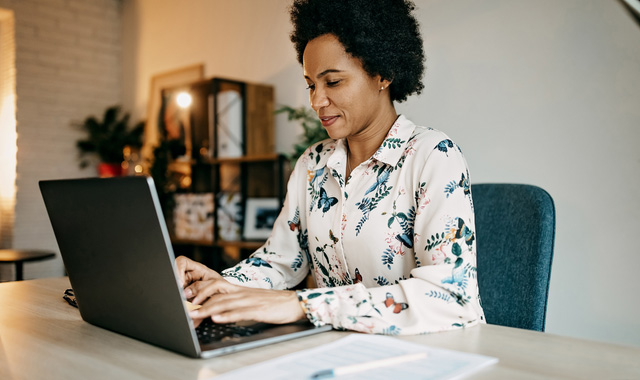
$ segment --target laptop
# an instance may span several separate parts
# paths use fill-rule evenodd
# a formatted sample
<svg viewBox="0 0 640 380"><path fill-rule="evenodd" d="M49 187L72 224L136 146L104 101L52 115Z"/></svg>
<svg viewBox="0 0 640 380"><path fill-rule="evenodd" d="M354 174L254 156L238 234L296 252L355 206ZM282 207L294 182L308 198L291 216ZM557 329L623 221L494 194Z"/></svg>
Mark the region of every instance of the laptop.
<svg viewBox="0 0 640 380"><path fill-rule="evenodd" d="M315 327L307 321L283 325L258 324L216 325L209 319L196 329L188 314L186 302L177 275L173 250L153 180L148 177L119 177L39 181L40 188L55 235L83 320L96 326L194 358L207 358L330 330L331 326ZM216 331L214 336L205 333L212 329Z"/></svg>

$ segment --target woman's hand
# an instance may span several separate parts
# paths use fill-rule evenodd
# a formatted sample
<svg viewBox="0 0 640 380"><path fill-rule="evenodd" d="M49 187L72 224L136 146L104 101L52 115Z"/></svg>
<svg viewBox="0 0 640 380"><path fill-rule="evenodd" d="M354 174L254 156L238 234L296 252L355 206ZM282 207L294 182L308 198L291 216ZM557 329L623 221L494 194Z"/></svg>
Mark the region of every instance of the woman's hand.
<svg viewBox="0 0 640 380"><path fill-rule="evenodd" d="M295 291L273 290L248 288L232 284L223 279L194 282L190 287L195 295L191 303L197 305L203 304L200 309L191 311L190 316L197 322L209 316L216 323L230 323L250 320L269 323L280 324L294 322L305 317L304 311L300 305Z"/></svg>
<svg viewBox="0 0 640 380"><path fill-rule="evenodd" d="M179 279L182 287L185 288L185 295L189 300L196 294L186 294L191 293L190 289L190 285L199 281L216 280L222 279L223 277L215 271L202 264L180 255L175 261Z"/></svg>
<svg viewBox="0 0 640 380"><path fill-rule="evenodd" d="M191 311L190 315L193 319L196 326L205 318L210 317L217 323L229 323L250 320L279 324L294 322L306 317L294 291L255 289L234 285L225 280L221 275L202 264L189 259L183 256L176 258L176 265L180 282L184 289L185 297L195 305L203 305L200 309Z"/></svg>

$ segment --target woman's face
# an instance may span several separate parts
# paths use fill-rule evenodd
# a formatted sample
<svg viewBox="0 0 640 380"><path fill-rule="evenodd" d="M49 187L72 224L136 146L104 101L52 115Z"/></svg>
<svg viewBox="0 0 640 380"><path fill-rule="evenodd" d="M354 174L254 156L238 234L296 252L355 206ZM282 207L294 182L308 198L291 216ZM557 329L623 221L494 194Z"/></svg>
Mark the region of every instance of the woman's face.
<svg viewBox="0 0 640 380"><path fill-rule="evenodd" d="M326 34L311 40L306 46L303 57L303 65L305 80L309 86L310 102L331 138L338 139L357 135L364 132L369 126L373 124L383 110L388 110L389 97L387 87L390 82L382 79L379 75L371 76L365 71L360 60L349 55L337 38L331 34Z"/></svg>

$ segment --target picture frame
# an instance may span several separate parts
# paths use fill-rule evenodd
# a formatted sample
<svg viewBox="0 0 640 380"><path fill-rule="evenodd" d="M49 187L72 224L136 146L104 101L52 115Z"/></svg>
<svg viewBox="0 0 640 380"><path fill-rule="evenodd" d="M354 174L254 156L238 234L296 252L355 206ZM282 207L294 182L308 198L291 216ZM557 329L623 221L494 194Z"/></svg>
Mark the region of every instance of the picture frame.
<svg viewBox="0 0 640 380"><path fill-rule="evenodd" d="M240 157L246 154L245 144L246 126L246 83L233 80L218 78L213 78L212 82L213 92L210 101L212 105L211 114L210 118L213 122L210 129L210 146L215 148L215 158L235 158Z"/></svg>
<svg viewBox="0 0 640 380"><path fill-rule="evenodd" d="M245 240L264 240L268 239L272 231L275 221L280 213L281 205L277 198L247 198L245 207L244 230L243 236Z"/></svg>
<svg viewBox="0 0 640 380"><path fill-rule="evenodd" d="M217 218L216 222L217 226L217 232L218 240L225 241L237 241L241 240L242 234L242 221L243 217L242 208L242 196L240 192L229 192L223 191L217 194Z"/></svg>
<svg viewBox="0 0 640 380"><path fill-rule="evenodd" d="M203 242L206 244L212 244L214 237L214 216L215 210L214 197L213 193L181 193L174 194L173 227L174 229L173 234L178 240L187 241Z"/></svg>
<svg viewBox="0 0 640 380"><path fill-rule="evenodd" d="M152 159L154 146L158 145L160 137L158 121L162 107L162 92L164 89L173 88L198 81L204 79L204 64L200 63L153 75L150 79L149 94L147 106L147 121L145 126L144 139L144 144L141 153L142 157L146 159Z"/></svg>

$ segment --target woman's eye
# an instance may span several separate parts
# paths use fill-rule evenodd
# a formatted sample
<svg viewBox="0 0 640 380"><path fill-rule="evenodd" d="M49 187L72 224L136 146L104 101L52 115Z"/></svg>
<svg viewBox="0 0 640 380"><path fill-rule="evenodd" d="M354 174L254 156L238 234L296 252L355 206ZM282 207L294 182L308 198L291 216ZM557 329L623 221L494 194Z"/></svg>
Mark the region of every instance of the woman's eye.
<svg viewBox="0 0 640 380"><path fill-rule="evenodd" d="M340 83L340 80L336 80L338 81L329 81L327 82L327 86L331 87L335 87L336 86Z"/></svg>
<svg viewBox="0 0 640 380"><path fill-rule="evenodd" d="M307 88L306 89L306 90L310 90L311 91L315 89L315 85L311 84L308 84Z"/></svg>

